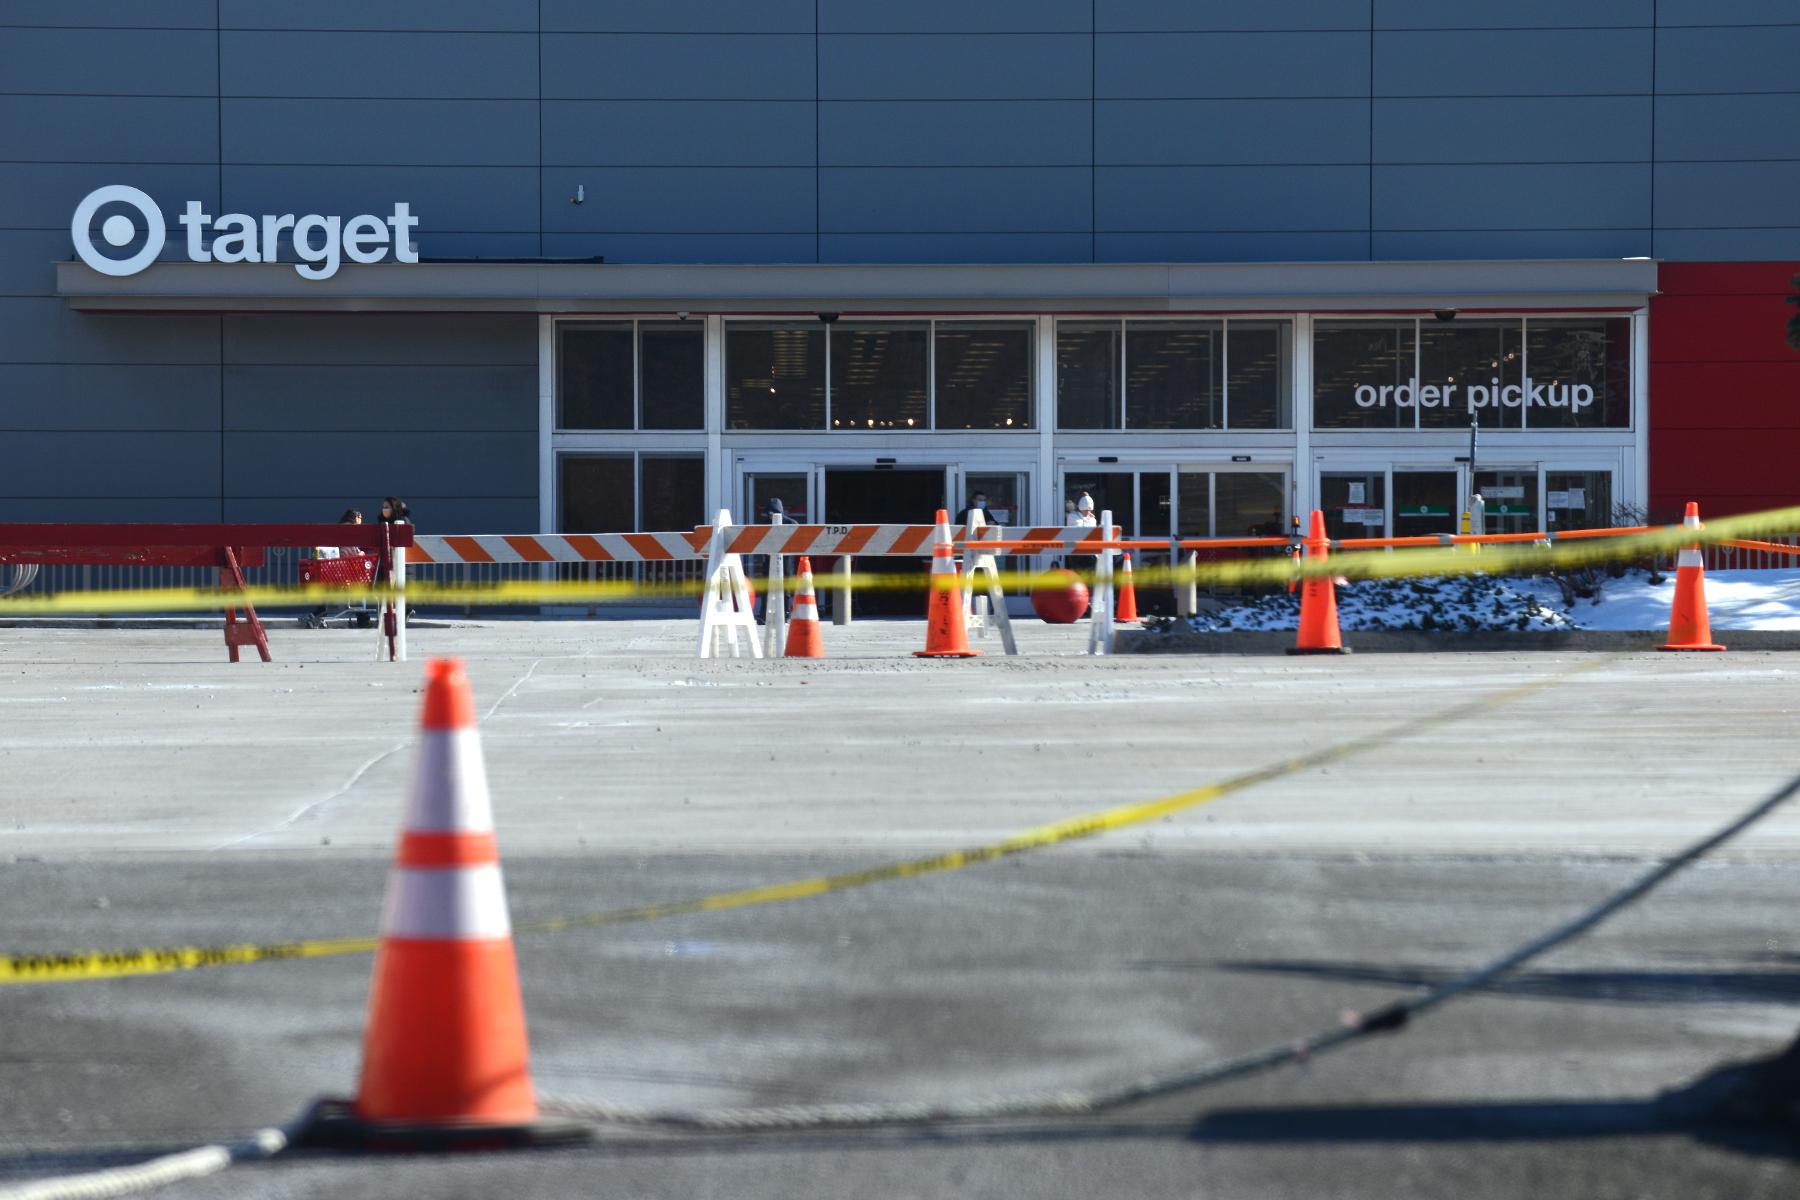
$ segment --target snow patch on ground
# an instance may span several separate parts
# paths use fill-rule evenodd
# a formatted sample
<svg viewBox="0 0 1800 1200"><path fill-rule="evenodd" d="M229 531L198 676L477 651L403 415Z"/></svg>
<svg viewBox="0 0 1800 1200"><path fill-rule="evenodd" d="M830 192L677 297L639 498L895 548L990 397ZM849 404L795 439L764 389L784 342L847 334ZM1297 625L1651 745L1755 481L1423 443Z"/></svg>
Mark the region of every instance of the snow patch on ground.
<svg viewBox="0 0 1800 1200"><path fill-rule="evenodd" d="M1708 572L1704 582L1710 622L1713 629L1800 630L1800 571L1740 570ZM1576 626L1583 629L1631 631L1667 629L1675 576L1671 570L1659 584L1651 584L1646 574L1637 571L1619 579L1608 579L1597 598L1580 600L1566 613ZM1556 584L1547 579L1513 581L1534 594L1541 603L1564 609Z"/></svg>
<svg viewBox="0 0 1800 1200"><path fill-rule="evenodd" d="M1600 595L1566 606L1556 583L1548 578L1512 579L1481 576L1359 581L1338 586L1339 625L1347 631L1391 630L1440 631L1548 631L1572 629L1650 631L1667 628L1674 583L1673 571L1652 585L1647 574L1635 571L1616 579L1606 579ZM1708 574L1705 590L1713 629L1800 630L1800 571L1722 571ZM1203 632L1295 630L1298 623L1298 592L1252 597L1187 620L1187 627Z"/></svg>

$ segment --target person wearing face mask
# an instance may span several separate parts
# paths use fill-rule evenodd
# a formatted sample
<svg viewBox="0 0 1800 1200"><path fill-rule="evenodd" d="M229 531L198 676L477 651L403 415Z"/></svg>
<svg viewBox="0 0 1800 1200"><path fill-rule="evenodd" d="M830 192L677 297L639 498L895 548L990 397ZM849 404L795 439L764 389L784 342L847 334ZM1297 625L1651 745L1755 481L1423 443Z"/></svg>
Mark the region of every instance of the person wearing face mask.
<svg viewBox="0 0 1800 1200"><path fill-rule="evenodd" d="M973 494L969 505L957 514L956 520L959 525L967 527L970 519L970 513L974 511L981 511L986 525L992 525L996 523L988 510L988 497L984 491L977 490Z"/></svg>

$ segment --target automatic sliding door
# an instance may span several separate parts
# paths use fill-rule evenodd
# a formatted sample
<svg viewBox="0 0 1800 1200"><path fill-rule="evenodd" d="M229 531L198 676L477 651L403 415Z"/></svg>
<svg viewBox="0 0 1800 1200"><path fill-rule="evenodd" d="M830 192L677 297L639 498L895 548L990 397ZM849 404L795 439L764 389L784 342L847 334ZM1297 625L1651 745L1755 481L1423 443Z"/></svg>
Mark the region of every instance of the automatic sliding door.
<svg viewBox="0 0 1800 1200"><path fill-rule="evenodd" d="M1425 471L1396 469L1393 473L1394 505L1394 537L1405 537L1457 533L1456 513L1460 490L1457 470Z"/></svg>

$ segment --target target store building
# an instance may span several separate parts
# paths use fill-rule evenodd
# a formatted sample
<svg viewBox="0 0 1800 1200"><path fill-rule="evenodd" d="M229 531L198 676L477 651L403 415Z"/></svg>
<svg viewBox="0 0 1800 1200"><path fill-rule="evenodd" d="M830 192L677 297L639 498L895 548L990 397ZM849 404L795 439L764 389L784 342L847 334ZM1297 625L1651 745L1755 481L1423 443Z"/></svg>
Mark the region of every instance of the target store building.
<svg viewBox="0 0 1800 1200"><path fill-rule="evenodd" d="M1319 506L1340 535L1446 532L1475 491L1494 531L1607 524L1627 509L1668 520L1691 498L1712 515L1795 502L1800 356L1783 341L1791 278L1800 272L1800 10L1781 0L1529 0L1506 6L1433 2L1078 0L693 0L680 6L604 0L11 1L0 12L0 378L0 520L313 521L399 493L431 533L684 529L723 509L758 515L776 497L801 521L918 521L981 492L1003 523L1055 523L1083 490L1138 536L1266 533Z"/></svg>

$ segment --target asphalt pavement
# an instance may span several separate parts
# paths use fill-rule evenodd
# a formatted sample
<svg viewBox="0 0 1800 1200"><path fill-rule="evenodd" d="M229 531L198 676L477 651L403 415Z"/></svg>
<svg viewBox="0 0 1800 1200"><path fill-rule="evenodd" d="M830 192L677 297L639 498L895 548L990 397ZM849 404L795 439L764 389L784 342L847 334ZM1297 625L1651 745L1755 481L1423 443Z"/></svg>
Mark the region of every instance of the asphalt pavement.
<svg viewBox="0 0 1800 1200"><path fill-rule="evenodd" d="M540 1093L682 1109L840 1101L923 1101L1104 1084L1282 1043L1469 969L1588 906L1793 775L1800 658L1780 653L1677 656L1528 653L1083 658L1081 631L1023 625L1025 658L930 664L910 658L918 622L870 622L828 631L826 663L693 660L692 622L425 622L412 650L463 655L474 680L515 921L572 915L877 865L1242 775L1330 745L1349 751L1138 827L955 871L794 902L519 939ZM949 1128L680 1138L615 1130L587 1149L440 1159L288 1155L173 1190L191 1196L838 1196L1366 1196L1775 1197L1800 1189L1792 1140L1690 1122L1656 1099L1724 1062L1774 1051L1800 1026L1800 947L1790 930L1800 866L1800 813L1787 812L1589 937L1402 1030L1300 1066L1083 1118ZM276 629L276 664L223 664L216 630L0 629L1 908L8 952L346 936L372 932L410 764L419 666L375 664L360 633ZM315 1096L354 1090L370 958L350 956L141 978L1 988L0 1183L140 1159L290 1120Z"/></svg>

